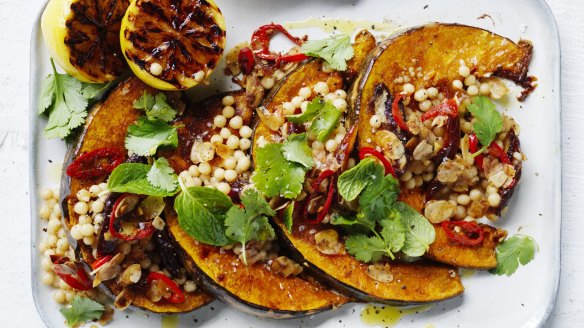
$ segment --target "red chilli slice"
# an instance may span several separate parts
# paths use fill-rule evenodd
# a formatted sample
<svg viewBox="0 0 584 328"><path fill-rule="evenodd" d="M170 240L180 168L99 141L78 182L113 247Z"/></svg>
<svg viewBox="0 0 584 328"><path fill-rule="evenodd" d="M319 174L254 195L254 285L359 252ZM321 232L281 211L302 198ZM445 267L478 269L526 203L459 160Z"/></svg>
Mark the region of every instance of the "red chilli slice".
<svg viewBox="0 0 584 328"><path fill-rule="evenodd" d="M123 163L125 155L123 150L112 148L99 148L84 154L79 157L67 167L66 174L71 177L76 178L92 178L104 176L110 173L119 165Z"/></svg>
<svg viewBox="0 0 584 328"><path fill-rule="evenodd" d="M366 157L370 155L375 157L376 158L381 161L384 166L385 170L385 175L390 174L395 178L397 179L397 177L394 169L392 165L386 157L380 152L370 147L364 147L359 150L359 156L360 160L362 160Z"/></svg>
<svg viewBox="0 0 584 328"><path fill-rule="evenodd" d="M159 272L150 272L147 278L147 282L149 285L152 281L157 280L163 281L171 292L172 295L168 298L165 299L174 304L183 303L185 300L185 296L178 285L172 280L164 274Z"/></svg>
<svg viewBox="0 0 584 328"><path fill-rule="evenodd" d="M473 246L481 244L484 239L484 229L477 224L476 222L472 221L442 221L442 227L445 232L450 240L456 242L460 244L469 246ZM456 232L455 230L456 226L460 228L460 232Z"/></svg>
<svg viewBox="0 0 584 328"><path fill-rule="evenodd" d="M53 263L53 270L66 284L75 289L80 290L88 290L92 288L92 282L83 268L76 262L72 261L67 257L59 257L52 254L51 259Z"/></svg>
<svg viewBox="0 0 584 328"><path fill-rule="evenodd" d="M132 241L142 239L148 237L154 233L155 229L151 222L141 222L141 227L132 235L128 235L120 233L115 227L115 223L117 218L116 213L118 207L123 199L132 195L127 193L118 198L118 199L114 205L110 216L109 229L112 236L119 239L127 241Z"/></svg>

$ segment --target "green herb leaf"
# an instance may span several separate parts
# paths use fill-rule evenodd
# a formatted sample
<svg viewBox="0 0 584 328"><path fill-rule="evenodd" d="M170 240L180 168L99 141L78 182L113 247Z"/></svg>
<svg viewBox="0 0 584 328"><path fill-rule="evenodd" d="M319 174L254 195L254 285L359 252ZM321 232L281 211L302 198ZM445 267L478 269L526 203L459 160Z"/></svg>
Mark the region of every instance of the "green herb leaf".
<svg viewBox="0 0 584 328"><path fill-rule="evenodd" d="M100 318L103 314L105 310L104 306L88 298L77 295L73 299L70 306L61 307L59 311L60 311L65 318L68 326L73 327L91 320L96 320Z"/></svg>
<svg viewBox="0 0 584 328"><path fill-rule="evenodd" d="M379 164L375 164L379 167L377 173L381 172L381 175L376 176L374 180L371 176L372 183L360 194L359 202L362 213L359 214L362 215L373 221L380 221L388 218L398 198L399 190L399 182L390 174L383 176L384 168Z"/></svg>
<svg viewBox="0 0 584 328"><path fill-rule="evenodd" d="M354 256L358 260L366 263L379 261L386 253L386 246L384 242L381 238L377 236L369 237L362 234L352 235L347 238L345 242L345 247L348 253Z"/></svg>
<svg viewBox="0 0 584 328"><path fill-rule="evenodd" d="M231 199L220 191L214 188L206 187L192 187L186 188L181 182L180 184L182 191L175 199L174 207L178 215L179 224L182 229L195 239L203 243L218 246L224 246L233 242L226 236L224 223L226 214L233 206Z"/></svg>
<svg viewBox="0 0 584 328"><path fill-rule="evenodd" d="M176 191L178 186L178 178L174 171L170 166L168 160L165 158L158 158L153 164L147 175L148 181L154 186L165 190L169 192Z"/></svg>
<svg viewBox="0 0 584 328"><path fill-rule="evenodd" d="M158 147L165 146L177 147L178 143L178 137L177 128L167 124L159 120L151 120L144 117L140 117L135 125L129 125L125 141L126 148L132 153L143 156L150 156L155 154L158 148Z"/></svg>
<svg viewBox="0 0 584 328"><path fill-rule="evenodd" d="M375 159L368 157L359 162L356 166L342 173L339 177L337 185L339 193L345 200L350 201L356 199L363 190L372 183L377 180L378 182L384 175L384 169L382 165L377 164Z"/></svg>
<svg viewBox="0 0 584 328"><path fill-rule="evenodd" d="M163 93L159 93L155 96L153 96L149 93L145 91L143 95L138 99L133 102L133 107L137 109L141 109L145 111L148 118L151 119L158 119L165 122L169 122L173 120L178 112L166 101L166 95Z"/></svg>
<svg viewBox="0 0 584 328"><path fill-rule="evenodd" d="M363 216L358 216L350 218L345 217L337 214L331 216L330 224L340 226L350 234L366 234L374 231L375 227L375 222L370 220Z"/></svg>
<svg viewBox="0 0 584 328"><path fill-rule="evenodd" d="M101 97L111 88L115 81L113 81L106 83L88 83L82 82L82 88L81 92L84 98L90 101Z"/></svg>
<svg viewBox="0 0 584 328"><path fill-rule="evenodd" d="M329 102L325 102L322 108L319 110L317 115L310 126L309 131L310 135L315 139L323 143L337 127L338 123L339 123L342 112L335 107Z"/></svg>
<svg viewBox="0 0 584 328"><path fill-rule="evenodd" d="M323 58L334 69L343 71L347 69L347 61L351 59L354 55L354 51L351 45L351 40L350 35L338 34L322 40L309 40L302 45L301 51L309 56Z"/></svg>
<svg viewBox="0 0 584 328"><path fill-rule="evenodd" d="M288 161L283 154L283 144L276 143L272 143L257 149L255 166L255 170L251 178L258 190L262 192L268 197L280 196L290 199L295 199L302 190L303 185L307 169L302 165L295 162Z"/></svg>
<svg viewBox="0 0 584 328"><path fill-rule="evenodd" d="M399 251L404 247L406 238L406 232L407 230L404 226L401 221L397 220L386 219L380 222L381 226L383 227L381 231L381 235L386 245L386 250L391 259L394 259L394 254Z"/></svg>
<svg viewBox="0 0 584 328"><path fill-rule="evenodd" d="M148 177L152 167L148 165L139 163L123 163L115 168L108 179L108 187L109 191L125 193L123 192L153 196L173 196L176 192L176 190L170 190L155 186L150 182Z"/></svg>
<svg viewBox="0 0 584 328"><path fill-rule="evenodd" d="M70 75L57 73L53 60L51 58L51 62L53 69L53 74L48 76L43 83L39 105L39 114L43 114L48 115L48 121L44 131L45 138L65 138L71 134L72 130L82 125L85 121L87 114L86 110L88 103L87 99L82 95L82 83Z"/></svg>
<svg viewBox="0 0 584 328"><path fill-rule="evenodd" d="M511 276L518 268L519 264L526 265L534 258L535 252L539 249L534 239L528 236L517 234L512 237L507 239L497 246L496 252L497 260L497 267L489 272L499 275L503 275Z"/></svg>
<svg viewBox="0 0 584 328"><path fill-rule="evenodd" d="M289 161L297 163L303 165L307 169L311 169L314 165L314 161L312 157L312 151L308 144L308 138L305 132L301 134L292 134L284 141L282 149L284 157Z"/></svg>
<svg viewBox="0 0 584 328"><path fill-rule="evenodd" d="M282 215L284 224L286 228L289 233L292 233L293 223L293 214L295 205L295 201L292 201L284 210Z"/></svg>
<svg viewBox="0 0 584 328"><path fill-rule="evenodd" d="M397 202L395 205L395 210L394 214L397 219L399 219L405 228L405 242L401 251L407 255L413 257L418 257L423 255L428 249L435 239L435 230L433 226L425 217L421 215L414 209L405 203L401 202Z"/></svg>
<svg viewBox="0 0 584 328"><path fill-rule="evenodd" d="M320 109L324 107L324 103L321 97L315 97L312 101L308 103L306 111L300 114L286 116L287 120L293 123L297 123L298 124L311 121L316 117Z"/></svg>
<svg viewBox="0 0 584 328"><path fill-rule="evenodd" d="M246 243L252 240L271 240L275 238L275 233L268 220L268 216L271 217L276 214L270 207L261 194L254 189L247 189L241 196L241 200L244 207L243 209L238 206L233 206L228 212L225 220L226 232L227 237L242 244L243 263L247 265L246 252Z"/></svg>
<svg viewBox="0 0 584 328"><path fill-rule="evenodd" d="M485 96L477 96L472 99L472 103L467 106L467 108L475 118L475 121L473 125L473 129L484 149L490 145L498 133L502 130L503 122L501 115L496 109L495 104Z"/></svg>

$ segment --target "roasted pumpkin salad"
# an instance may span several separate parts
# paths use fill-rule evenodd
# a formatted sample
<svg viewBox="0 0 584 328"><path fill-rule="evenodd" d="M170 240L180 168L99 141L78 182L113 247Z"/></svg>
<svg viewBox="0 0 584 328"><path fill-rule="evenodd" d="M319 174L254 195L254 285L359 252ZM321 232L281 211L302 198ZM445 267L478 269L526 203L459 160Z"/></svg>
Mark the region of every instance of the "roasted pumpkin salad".
<svg viewBox="0 0 584 328"><path fill-rule="evenodd" d="M476 27L435 23L409 29L380 41L365 29L354 36L335 34L319 41L293 34L275 22L258 28L247 43L240 44L226 54L225 73L240 89L195 101L178 91L199 84L215 67L224 46L224 21L215 3L174 6L163 0L138 0L123 18L121 14L128 6L112 8L119 23L106 24L107 29L120 29L121 45L111 37L93 45L119 50L104 58L106 66L78 60L85 50L69 42L77 33L75 20L84 6L84 1L72 1L70 24L56 28L47 17L42 31L53 56L68 74L53 73L45 80L40 112L48 116L47 137L70 138L59 193L44 190L40 217L48 221L48 237L39 248L43 253L44 283L61 289L54 292L55 301L68 305L62 309L68 325L111 318L111 311L100 304L109 296L118 310L133 307L157 313L184 313L204 306L217 298L247 313L272 318L286 318L310 315L360 301L403 305L441 301L464 293L457 268L487 269L496 274L509 274L532 259L537 246L529 236L509 236L495 226L519 185L524 158L519 139L520 127L510 116L501 113L497 100L512 96L505 79L522 87L521 101L535 88L535 79L527 74L533 46L523 39L517 43ZM186 47L183 34L164 30L164 20L152 24L152 16L174 10L177 17L192 10L207 18L195 21L216 43L198 37L199 46ZM146 25L162 39L172 34L191 54L156 44L142 45ZM270 40L276 33L287 37L295 46L283 54L270 50ZM134 73L123 73L120 50ZM80 25L86 34L99 34L86 24ZM51 2L45 15L58 15ZM85 317L70 314L87 311Z"/></svg>

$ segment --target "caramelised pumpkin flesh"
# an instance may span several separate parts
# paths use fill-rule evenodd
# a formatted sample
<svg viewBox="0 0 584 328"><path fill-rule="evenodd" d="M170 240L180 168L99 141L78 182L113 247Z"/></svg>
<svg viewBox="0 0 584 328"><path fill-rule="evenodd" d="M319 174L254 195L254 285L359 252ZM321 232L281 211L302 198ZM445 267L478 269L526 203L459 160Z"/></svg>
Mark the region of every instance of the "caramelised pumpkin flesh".
<svg viewBox="0 0 584 328"><path fill-rule="evenodd" d="M143 112L133 108L133 102L143 95L145 91L153 93L155 91L136 78L129 78L114 89L104 101L95 105L90 112L85 125L78 138L70 147L65 158L64 169L79 156L96 149L105 147L119 149L124 149L124 143L127 129ZM137 289L127 288L125 294L133 306L156 313L177 313L188 312L203 306L212 301L213 297L208 293L198 290L189 293L185 292L185 302L174 304L164 300L157 302L152 302L146 294L146 286ZM69 229L79 222L80 217L73 208L77 200L75 196L79 190L88 188L93 185L105 182L106 177L94 178L70 178L63 172L61 184L61 194L63 201L65 224ZM92 247L80 241L77 244L77 249L83 261L89 265L95 261L92 251ZM115 297L123 291L115 279L102 282L107 293ZM122 264L122 269L126 269Z"/></svg>
<svg viewBox="0 0 584 328"><path fill-rule="evenodd" d="M484 224L478 224L484 230L484 239L481 244L473 246L462 245L449 239L446 233L440 224L434 224L436 235L435 241L430 246L425 256L436 261L458 267L472 269L491 269L497 266L496 252L496 248L499 243L506 235L506 231ZM405 190L400 193L399 199L418 211L422 213L424 205L424 193L418 188L411 190Z"/></svg>
<svg viewBox="0 0 584 328"><path fill-rule="evenodd" d="M259 262L245 266L233 252L198 242L191 237L179 226L178 219L174 211L166 211L166 220L171 232L175 239L182 247L184 251L185 265L195 275L199 275L207 288L219 298L227 302L241 311L264 317L277 318L285 318L305 316L336 308L348 302L347 298L332 291L315 281L299 276L284 277L270 270L268 266Z"/></svg>
<svg viewBox="0 0 584 328"><path fill-rule="evenodd" d="M233 251L201 243L193 238L181 228L176 213L167 206L166 222L173 237L182 250L181 254L185 268L195 277L199 277L209 291L219 298L244 312L264 317L279 318L301 317L336 308L348 302L347 298L302 275L285 277L270 269L269 265L260 261L246 266ZM223 108L222 99L227 94L234 98L235 115L242 117L243 125L249 125L253 117L253 110L257 104L250 103L245 91L237 91L226 94L211 97L187 108L184 114L176 124L184 125L179 130L179 146L175 149L161 152L177 173L188 169L191 163L189 158L194 140L209 141L213 134L218 134L221 128L212 127L213 118L221 113ZM243 177L230 183L234 202L242 187L248 183ZM212 167L223 159L217 155L210 163Z"/></svg>
<svg viewBox="0 0 584 328"><path fill-rule="evenodd" d="M375 267L359 261L345 251L340 240L342 249L336 254L326 254L321 251L322 247L317 244L315 236L322 231L332 229L328 226L311 224L299 215L295 215L291 234L279 218L275 218L279 233L284 236L297 259L303 259L305 265L309 266L317 277L333 285L340 291L366 301L379 302L398 305L432 302L449 299L462 293L464 289L456 269L449 266L421 261L410 263L395 261L390 261L383 267L381 280L375 273Z"/></svg>

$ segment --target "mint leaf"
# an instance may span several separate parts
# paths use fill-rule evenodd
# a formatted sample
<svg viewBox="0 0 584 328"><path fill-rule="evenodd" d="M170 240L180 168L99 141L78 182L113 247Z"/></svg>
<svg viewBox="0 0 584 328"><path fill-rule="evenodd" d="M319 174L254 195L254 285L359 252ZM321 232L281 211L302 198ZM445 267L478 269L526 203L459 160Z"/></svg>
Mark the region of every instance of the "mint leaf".
<svg viewBox="0 0 584 328"><path fill-rule="evenodd" d="M368 157L359 162L357 165L341 174L338 179L337 185L339 193L346 201L351 201L357 198L364 189L376 180L380 180L384 174L384 169L382 165L377 164L375 159Z"/></svg>
<svg viewBox="0 0 584 328"><path fill-rule="evenodd" d="M312 168L314 165L314 161L312 157L312 151L308 143L308 138L305 132L301 134L292 134L284 141L282 149L284 157L289 161L297 163L302 165L308 169Z"/></svg>
<svg viewBox="0 0 584 328"><path fill-rule="evenodd" d="M134 101L133 106L135 108L144 110L146 114L149 119L158 119L164 122L169 122L173 120L176 116L177 112L167 101L166 95L163 93L158 93L155 97L145 91L143 95L138 99Z"/></svg>
<svg viewBox="0 0 584 328"><path fill-rule="evenodd" d="M309 103L308 103L306 111L300 114L286 116L287 120L293 123L297 123L298 124L311 121L316 117L319 111L325 105L321 97L316 97Z"/></svg>
<svg viewBox="0 0 584 328"><path fill-rule="evenodd" d="M394 254L399 251L404 247L406 238L406 229L400 220L393 220L387 219L380 222L381 226L383 227L380 233L386 245L387 252L391 259L394 259Z"/></svg>
<svg viewBox="0 0 584 328"><path fill-rule="evenodd" d="M182 191L175 199L174 207L178 215L179 226L192 237L200 242L211 245L218 246L224 246L233 242L226 236L224 223L226 214L233 206L231 199L220 191L214 188L206 187L192 187L186 188L181 182L180 184Z"/></svg>
<svg viewBox="0 0 584 328"><path fill-rule="evenodd" d="M405 228L405 242L401 251L407 255L413 257L418 257L423 255L428 249L435 239L435 230L433 226L425 217L421 215L414 209L405 203L401 202L397 202L394 207L394 214L401 222Z"/></svg>
<svg viewBox="0 0 584 328"><path fill-rule="evenodd" d="M86 110L88 103L87 99L81 94L82 83L70 75L57 73L53 60L51 59L53 74L48 76L43 83L39 104L39 114L43 114L48 115L48 121L44 131L45 138L59 138L63 139L70 135L72 130L82 125L85 121L87 114Z"/></svg>
<svg viewBox="0 0 584 328"><path fill-rule="evenodd" d="M485 96L477 96L472 99L472 103L467 106L467 108L475 118L473 126L474 131L483 147L480 151L481 151L490 145L493 141L498 133L502 130L503 122L501 115L496 109L495 104Z"/></svg>
<svg viewBox="0 0 584 328"><path fill-rule="evenodd" d="M114 192L129 193L154 196L172 196L177 192L174 190L168 191L170 190L155 186L149 181L148 176L152 168L151 166L139 163L123 163L115 168L108 178L108 189Z"/></svg>
<svg viewBox="0 0 584 328"><path fill-rule="evenodd" d="M497 267L489 271L498 275L505 275L510 276L518 269L519 264L526 265L534 258L535 252L539 249L534 239L528 236L517 234L512 237L507 239L497 246L496 252L497 260Z"/></svg>
<svg viewBox="0 0 584 328"><path fill-rule="evenodd" d="M351 59L354 55L354 51L351 45L351 39L349 35L340 34L338 35L333 35L328 38L320 40L310 40L304 43L301 48L302 52L309 56L323 58L334 69L343 71L347 69L347 61Z"/></svg>
<svg viewBox="0 0 584 328"><path fill-rule="evenodd" d="M357 217L348 218L337 214L332 214L330 224L340 226L350 233L368 233L374 231L375 227L375 222L371 221L364 217L357 216Z"/></svg>
<svg viewBox="0 0 584 328"><path fill-rule="evenodd" d="M243 261L247 266L246 251L246 243L252 240L271 240L275 238L275 233L268 221L268 216L271 217L276 214L262 196L255 189L248 189L241 195L241 200L244 207L243 209L237 206L233 206L227 213L225 221L226 231L227 238L240 242L242 246Z"/></svg>
<svg viewBox="0 0 584 328"><path fill-rule="evenodd" d="M104 306L88 298L77 295L73 299L70 306L61 307L59 311L60 311L65 318L68 326L73 327L91 320L95 320L100 319L103 314L105 310Z"/></svg>
<svg viewBox="0 0 584 328"><path fill-rule="evenodd" d="M312 122L309 129L309 133L312 137L320 142L324 142L337 127L338 123L339 123L342 112L339 110L329 102L325 102L322 108L319 110L317 115Z"/></svg>
<svg viewBox="0 0 584 328"><path fill-rule="evenodd" d="M290 199L295 199L302 190L307 169L302 165L295 162L288 161L283 154L283 145L278 143L272 143L257 149L254 173L251 178L258 190L262 192L268 197L280 196Z"/></svg>
<svg viewBox="0 0 584 328"><path fill-rule="evenodd" d="M371 177L372 182L361 194L359 198L359 204L362 211L360 214L373 221L380 221L388 218L398 198L399 192L399 183L393 176L389 174L383 177L383 172L382 174L375 177L376 178ZM377 163L378 169L377 173L384 171L383 166Z"/></svg>
<svg viewBox="0 0 584 328"><path fill-rule="evenodd" d="M356 235L352 235L347 238L345 243L345 247L348 253L354 256L358 260L366 263L371 262L375 262L380 260L386 252L386 247L384 242L381 238L376 236L371 237L361 234Z"/></svg>
<svg viewBox="0 0 584 328"><path fill-rule="evenodd" d="M132 153L143 156L150 156L155 154L158 148L158 147L165 146L178 147L178 137L177 128L167 124L159 120L151 120L141 116L136 123L128 127L125 143L126 148Z"/></svg>
<svg viewBox="0 0 584 328"><path fill-rule="evenodd" d="M169 192L177 191L178 183L178 178L173 169L169 165L169 161L165 158L158 158L153 164L147 175L147 180L154 186L165 190Z"/></svg>

